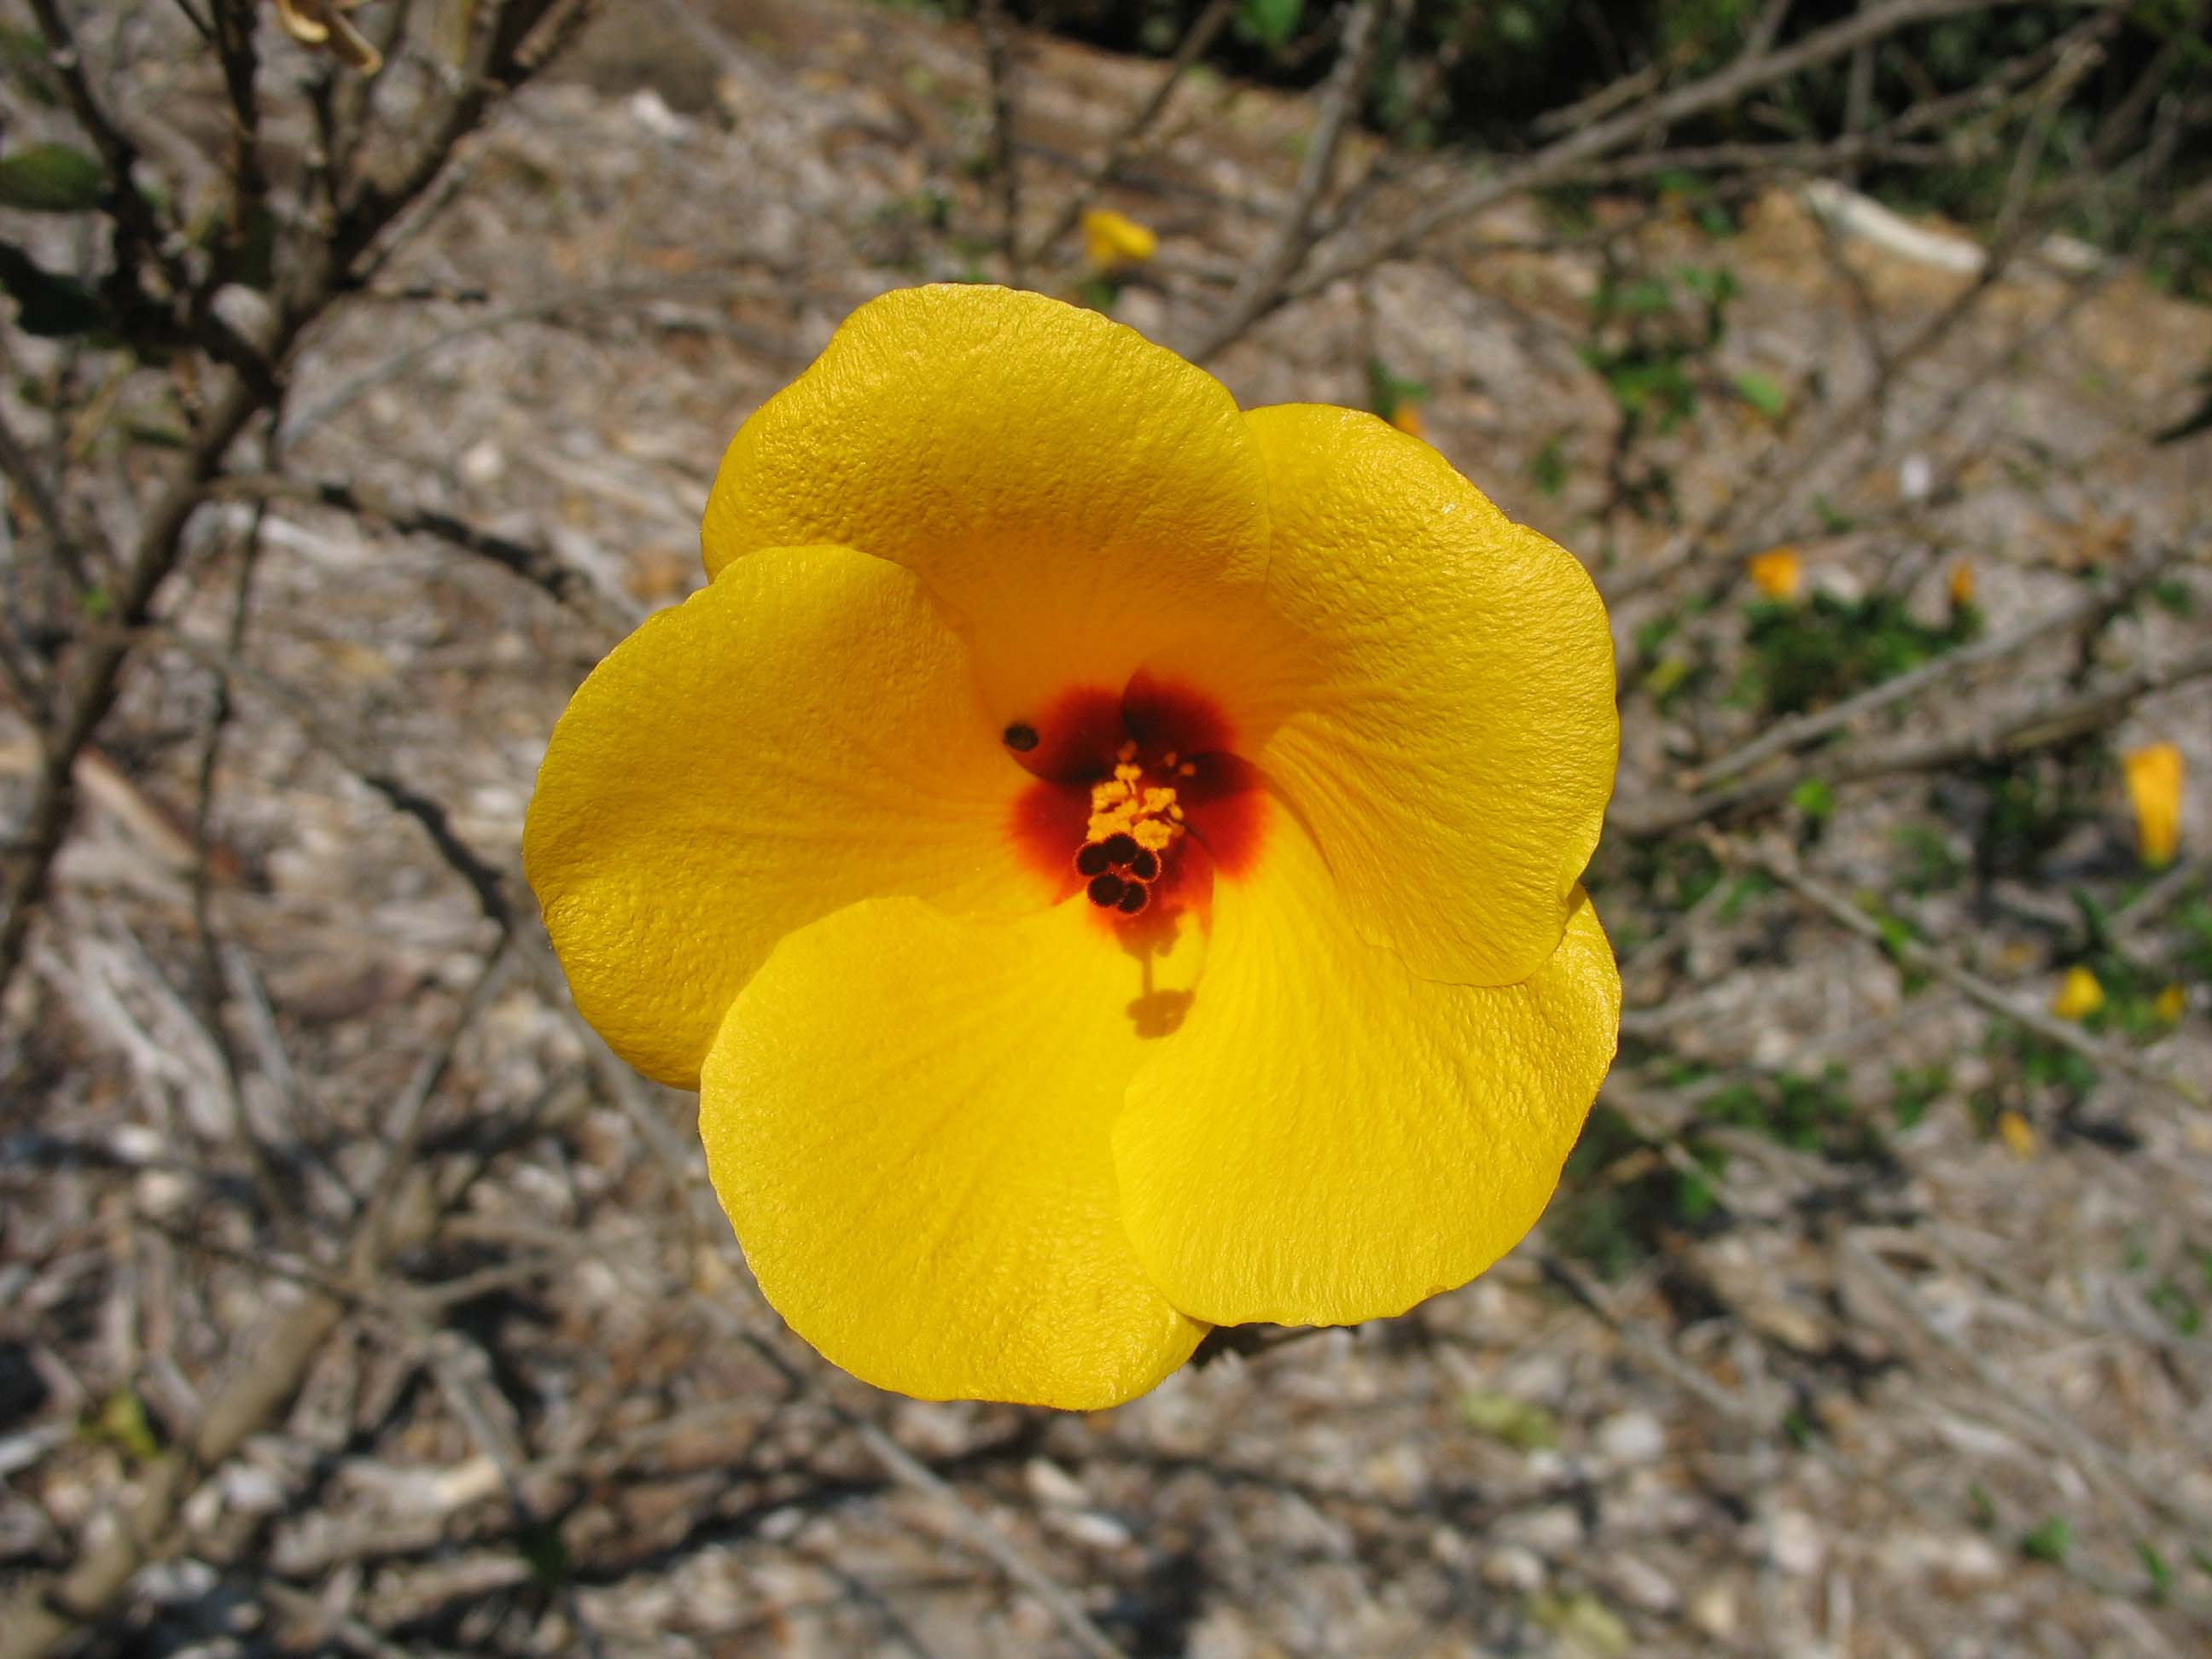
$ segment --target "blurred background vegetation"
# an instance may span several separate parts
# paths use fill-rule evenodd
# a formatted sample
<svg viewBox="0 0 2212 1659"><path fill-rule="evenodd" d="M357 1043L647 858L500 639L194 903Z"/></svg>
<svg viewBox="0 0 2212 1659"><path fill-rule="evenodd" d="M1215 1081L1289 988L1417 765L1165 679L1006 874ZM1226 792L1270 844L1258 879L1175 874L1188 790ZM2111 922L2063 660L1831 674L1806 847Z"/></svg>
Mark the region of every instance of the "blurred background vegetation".
<svg viewBox="0 0 2212 1659"><path fill-rule="evenodd" d="M1419 0L1388 15L1362 108L1368 123L1413 149L1461 144L1512 151L1552 133L1590 96L1711 74L1736 60L1754 38L1783 49L1854 13L1852 0L1789 5L1771 24L1768 0ZM1722 106L1676 129L1680 137L1699 143L1796 139L1889 124L1922 104L1984 85L1994 71L2052 46L2079 17L2076 7L2027 5L1930 19L1900 27L1863 52L1814 66L1752 99ZM2200 0L2146 0L2128 9L2129 27L2051 103L2033 168L2047 180L2087 163L2100 129L2124 118L2148 85L2199 96L2212 82L2212 15ZM1312 88L1330 66L1330 8L1304 0L1245 0L1204 59L1219 72L1285 88ZM1933 165L1893 166L1877 157L1850 171L1856 183L1893 206L1985 223L1999 214L2017 157L1994 143ZM1170 55L1206 10L1205 0L1023 0L1007 9L1027 22L1117 51ZM2156 281L2201 299L2212 289L2212 233L2166 220L2143 226L2129 218L2130 203L2098 201L2093 194L2070 207L2066 223L2076 234L2106 244L2148 232L2159 245L2148 264ZM2212 140L2197 130L2179 140L2170 164L2180 179L2202 179L2212 167ZM972 16L975 0L892 0L892 3L940 18ZM1696 188L1692 169L1653 187Z"/></svg>

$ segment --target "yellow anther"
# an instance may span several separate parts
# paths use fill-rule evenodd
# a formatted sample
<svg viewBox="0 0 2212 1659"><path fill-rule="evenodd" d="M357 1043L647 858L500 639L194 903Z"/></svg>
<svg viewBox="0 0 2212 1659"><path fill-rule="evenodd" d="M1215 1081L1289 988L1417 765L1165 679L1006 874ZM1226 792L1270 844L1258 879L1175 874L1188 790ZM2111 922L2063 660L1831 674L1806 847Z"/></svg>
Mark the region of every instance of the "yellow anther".
<svg viewBox="0 0 2212 1659"><path fill-rule="evenodd" d="M1164 756L1161 764L1164 769L1171 770L1176 768L1179 757L1176 751L1170 750Z"/></svg>
<svg viewBox="0 0 2212 1659"><path fill-rule="evenodd" d="M1146 769L1126 759L1115 766L1114 776L1093 785L1091 793L1091 812L1086 823L1086 840L1097 843L1119 835L1130 836L1146 850L1159 855L1186 830L1175 787L1144 784ZM1122 753L1131 753L1134 745L1125 745Z"/></svg>

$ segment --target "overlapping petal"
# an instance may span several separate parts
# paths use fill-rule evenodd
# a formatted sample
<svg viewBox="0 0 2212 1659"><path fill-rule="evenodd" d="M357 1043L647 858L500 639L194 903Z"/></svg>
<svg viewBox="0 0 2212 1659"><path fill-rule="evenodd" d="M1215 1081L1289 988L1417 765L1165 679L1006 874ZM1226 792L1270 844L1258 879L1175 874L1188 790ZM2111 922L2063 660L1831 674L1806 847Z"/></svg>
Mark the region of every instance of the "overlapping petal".
<svg viewBox="0 0 2212 1659"><path fill-rule="evenodd" d="M526 823L524 865L582 1013L632 1065L675 1086L696 1087L700 1064L731 1001L782 934L862 897L914 893L963 909L1017 910L1048 902L1048 889L1009 866L1004 830L1012 799L1030 780L1008 760L972 690L968 650L911 572L841 547L764 550L641 626L589 676L555 729Z"/></svg>
<svg viewBox="0 0 2212 1659"><path fill-rule="evenodd" d="M1267 485L1258 455L1231 394L1210 376L1122 325L1036 295L983 286L942 285L895 291L856 310L812 367L748 419L726 453L706 513L702 539L710 574L762 547L821 540L848 545L911 568L964 623L995 714L1004 722L1024 719L1069 685L1115 689L1158 653L1187 653L1227 609L1252 608L1268 553Z"/></svg>
<svg viewBox="0 0 2212 1659"><path fill-rule="evenodd" d="M1425 981L1360 937L1354 894L1337 882L1301 826L1278 822L1263 861L1246 880L1218 886L1206 973L1185 1024L1136 1074L1114 1138L1125 1218L1139 1260L1177 1308L1211 1322L1345 1323L1393 1315L1479 1274L1519 1240L1540 1215L1616 1048L1620 987L1609 945L1585 896L1571 894L1565 932L1554 954L1522 983L1489 988Z"/></svg>
<svg viewBox="0 0 2212 1659"><path fill-rule="evenodd" d="M1261 738L1255 757L1313 831L1364 938L1397 951L1417 975L1463 983L1509 985L1534 972L1558 945L1580 875L1595 846L1614 773L1619 732L1611 641L1601 600L1577 561L1538 533L1511 522L1430 447L1365 413L1297 404L1252 410L1247 421L1268 466L1274 539L1266 603L1272 620L1289 635L1268 672L1248 674L1231 704L1238 725Z"/></svg>
<svg viewBox="0 0 2212 1659"><path fill-rule="evenodd" d="M1154 1039L1179 1017L1201 951L1194 927L1153 955L1132 955L1081 899L1017 922L958 921L915 900L865 901L786 939L732 1006L703 1069L701 1125L714 1182L763 1290L790 1326L834 1362L874 1384L926 1398L988 1398L1085 1409L1111 1405L1148 1389L1186 1359L1205 1329L1177 1311L1140 1268L1122 1228L1109 1136L1127 1079Z"/></svg>

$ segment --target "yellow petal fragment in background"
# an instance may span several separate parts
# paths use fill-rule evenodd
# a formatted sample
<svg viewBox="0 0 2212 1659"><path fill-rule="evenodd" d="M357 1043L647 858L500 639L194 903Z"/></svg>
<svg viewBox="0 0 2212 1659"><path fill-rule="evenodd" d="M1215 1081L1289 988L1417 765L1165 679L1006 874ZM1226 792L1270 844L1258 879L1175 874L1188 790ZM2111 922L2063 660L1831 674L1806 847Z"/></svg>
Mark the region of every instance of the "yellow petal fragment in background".
<svg viewBox="0 0 2212 1659"><path fill-rule="evenodd" d="M1525 983L1494 988L1444 985L1414 978L1399 960L1362 942L1350 906L1299 826L1279 819L1252 879L1218 886L1206 971L1185 1025L1135 1077L1114 1140L1126 1219L1139 1259L1178 1308L1213 1322L1346 1323L1391 1315L1476 1276L1521 1239L1541 1213L1616 1048L1620 987L1610 949L1589 902L1578 891L1559 950Z"/></svg>
<svg viewBox="0 0 2212 1659"><path fill-rule="evenodd" d="M1111 210L1093 209L1082 215L1081 226L1088 262L1099 270L1110 270L1120 265L1147 262L1158 253L1158 236L1149 227Z"/></svg>
<svg viewBox="0 0 2212 1659"><path fill-rule="evenodd" d="M1410 436L1425 441L1425 425L1420 404L1413 399L1400 398L1389 416L1389 424Z"/></svg>
<svg viewBox="0 0 2212 1659"><path fill-rule="evenodd" d="M1083 1409L1107 1407L1146 1391L1183 1362L1203 1334L1143 1274L1121 1226L1109 1135L1128 1077L1178 1012L1201 952L1193 927L1171 955L1146 962L1125 951L1082 898L1019 921L957 921L914 900L867 901L787 939L732 1007L704 1067L700 1121L713 1180L764 1293L794 1330L835 1363L876 1385L925 1398L981 1398Z"/></svg>
<svg viewBox="0 0 2212 1659"><path fill-rule="evenodd" d="M1768 599L1785 602L1796 599L1802 586L1802 573L1801 557L1794 549L1784 545L1753 556L1747 564L1747 572L1753 583Z"/></svg>
<svg viewBox="0 0 2212 1659"><path fill-rule="evenodd" d="M1214 379L1118 323L1041 295L977 285L939 285L891 292L856 310L811 368L748 419L726 451L707 508L702 539L710 574L762 546L832 541L907 565L964 621L995 715L1003 722L1033 715L1051 695L1076 684L1119 690L1135 668L1167 646L1209 638L1224 608L1251 607L1267 553L1266 480L1232 398Z"/></svg>
<svg viewBox="0 0 2212 1659"><path fill-rule="evenodd" d="M1313 405L1255 410L1248 421L1269 466L1276 536L1267 603L1294 641L1272 672L1243 674L1225 698L1240 726L1267 734L1253 757L1310 827L1364 935L1399 951L1417 975L1464 983L1510 984L1537 970L1557 946L1577 880L1596 844L1614 773L1619 738L1612 642L1602 605L1583 567L1562 548L1506 518L1430 447L1364 413Z"/></svg>
<svg viewBox="0 0 2212 1659"><path fill-rule="evenodd" d="M2100 983L2089 969L2077 965L2068 969L2051 1005L2052 1014L2063 1018L2082 1019L2100 1011L2106 1004L2106 994Z"/></svg>
<svg viewBox="0 0 2212 1659"><path fill-rule="evenodd" d="M2185 760L2178 746L2163 741L2129 751L2122 758L2125 783L2137 823L2140 856L2144 864L2158 867L2172 861L2179 846L2185 777Z"/></svg>
<svg viewBox="0 0 2212 1659"><path fill-rule="evenodd" d="M967 650L910 572L845 549L816 547L765 551L641 626L593 670L555 728L525 828L524 865L581 1012L627 1060L661 1081L690 1088L730 1001L783 933L864 896L911 893L969 908L1017 909L1049 900L1011 860L1004 831L1013 796L1030 781L1009 759L972 693Z"/></svg>

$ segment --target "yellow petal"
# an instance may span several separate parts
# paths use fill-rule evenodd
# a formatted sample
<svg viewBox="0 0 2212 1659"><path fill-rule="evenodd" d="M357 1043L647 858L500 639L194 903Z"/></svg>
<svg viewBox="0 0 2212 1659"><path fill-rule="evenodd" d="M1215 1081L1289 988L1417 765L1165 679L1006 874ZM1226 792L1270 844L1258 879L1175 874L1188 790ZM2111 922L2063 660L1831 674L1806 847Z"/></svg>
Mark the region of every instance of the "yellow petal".
<svg viewBox="0 0 2212 1659"><path fill-rule="evenodd" d="M1532 974L1557 947L1579 877L1597 841L1619 749L1612 643L1601 600L1578 562L1540 534L1510 521L1433 449L1365 413L1314 405L1256 410L1247 418L1268 464L1276 535L1267 605L1291 643L1239 669L1224 697L1232 726L1258 736L1250 755L1314 834L1363 935L1398 951L1416 975L1463 983L1510 984Z"/></svg>
<svg viewBox="0 0 2212 1659"><path fill-rule="evenodd" d="M1095 267L1106 270L1124 264L1141 264L1152 258L1158 252L1158 236L1150 228L1120 213L1107 210L1093 209L1082 215L1081 225L1088 261Z"/></svg>
<svg viewBox="0 0 2212 1659"><path fill-rule="evenodd" d="M1173 1303L1194 1316L1218 1322L1345 1323L1392 1315L1481 1273L1523 1236L1540 1215L1616 1048L1620 986L1609 948L1587 899L1578 892L1560 947L1526 982L1495 988L1424 981L1359 939L1349 895L1338 891L1313 844L1295 823L1279 823L1251 880L1218 886L1206 974L1184 1024L1136 1074L1114 1140L1127 1223L1139 1259Z"/></svg>
<svg viewBox="0 0 2212 1659"><path fill-rule="evenodd" d="M696 1086L699 1066L731 1001L782 933L864 896L913 893L968 908L1038 908L1055 896L1015 863L1006 836L1014 799L1031 781L1007 757L972 695L967 651L909 571L842 548L765 551L642 625L588 677L554 731L525 828L524 865L581 1012L634 1066L675 1086Z"/></svg>
<svg viewBox="0 0 2212 1659"><path fill-rule="evenodd" d="M2106 1004L2106 995L2100 983L2087 968L2078 965L2069 969L2051 1005L2053 1014L2063 1018L2082 1019L2100 1011Z"/></svg>
<svg viewBox="0 0 2212 1659"><path fill-rule="evenodd" d="M957 283L894 291L856 310L810 369L747 420L726 453L707 508L702 538L710 574L758 548L821 540L854 547L911 568L962 620L1000 723L1024 719L1070 686L1119 691L1135 669L1170 645L1189 651L1215 631L1222 609L1249 608L1264 574L1267 544L1265 477L1232 398L1212 377L1107 318L1033 294Z"/></svg>
<svg viewBox="0 0 2212 1659"><path fill-rule="evenodd" d="M2125 783L2137 822L2140 856L2145 864L2154 866L2172 862L2179 845L2185 776L2184 757L2176 744L2163 742L2133 750L2122 757Z"/></svg>
<svg viewBox="0 0 2212 1659"><path fill-rule="evenodd" d="M834 1362L873 1384L924 1398L981 1398L1085 1409L1109 1406L1146 1391L1187 1359L1205 1328L1176 1310L1141 1271L1121 1224L1109 1134L1130 1073L1179 1014L1200 952L1192 927L1164 955L1142 958L1126 951L1083 899L1015 921L958 921L911 899L857 903L786 939L732 1007L703 1068L701 1124L712 1177L763 1292L795 1331Z"/></svg>
<svg viewBox="0 0 2212 1659"><path fill-rule="evenodd" d="M1802 561L1795 550L1785 546L1773 549L1750 558L1747 568L1753 582L1768 598L1784 602L1796 599L1802 587Z"/></svg>

